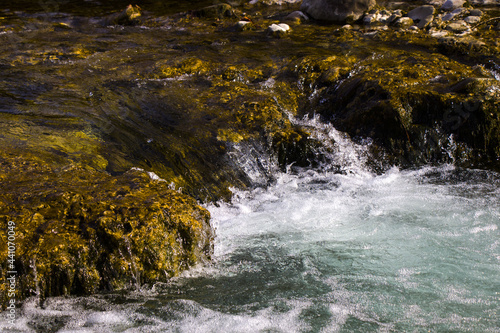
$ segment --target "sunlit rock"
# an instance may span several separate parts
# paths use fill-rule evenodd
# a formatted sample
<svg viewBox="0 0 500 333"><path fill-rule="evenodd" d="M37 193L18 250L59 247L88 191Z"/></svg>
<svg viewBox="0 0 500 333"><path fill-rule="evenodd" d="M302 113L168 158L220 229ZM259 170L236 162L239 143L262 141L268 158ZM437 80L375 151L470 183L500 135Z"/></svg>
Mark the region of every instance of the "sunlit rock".
<svg viewBox="0 0 500 333"><path fill-rule="evenodd" d="M279 23L281 24L273 24L267 29L267 33L272 36L275 37L281 37L288 33L290 30L290 26L284 23Z"/></svg>
<svg viewBox="0 0 500 333"><path fill-rule="evenodd" d="M141 10L139 6L135 5L128 5L126 9L119 13L114 14L107 18L106 23L109 24L127 25L131 25L139 23L139 20L141 16Z"/></svg>

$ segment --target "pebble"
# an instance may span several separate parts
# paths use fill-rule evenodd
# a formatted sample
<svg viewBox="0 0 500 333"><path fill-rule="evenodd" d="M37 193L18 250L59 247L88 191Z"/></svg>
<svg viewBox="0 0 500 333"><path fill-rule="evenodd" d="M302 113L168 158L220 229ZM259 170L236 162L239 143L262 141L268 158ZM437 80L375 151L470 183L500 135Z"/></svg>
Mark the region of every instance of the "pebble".
<svg viewBox="0 0 500 333"><path fill-rule="evenodd" d="M446 11L450 11L458 8L463 6L465 2L465 0L448 0L442 5L441 9Z"/></svg>
<svg viewBox="0 0 500 333"><path fill-rule="evenodd" d="M269 34L275 37L280 37L289 32L290 28L289 24L281 23L279 24L272 24L268 29L268 34Z"/></svg>
<svg viewBox="0 0 500 333"><path fill-rule="evenodd" d="M448 35L448 32L446 31L440 30L436 30L432 29L434 30L429 31L430 35L435 38L439 38L444 37Z"/></svg>
<svg viewBox="0 0 500 333"><path fill-rule="evenodd" d="M417 27L421 29L426 27L433 20L435 9L433 6L427 5L423 5L425 6L421 6L414 9L408 13L408 17L412 19L417 23Z"/></svg>
<svg viewBox="0 0 500 333"><path fill-rule="evenodd" d="M414 21L409 17L402 17L398 19L397 19L395 23L395 26L403 29L408 28L414 25Z"/></svg>
<svg viewBox="0 0 500 333"><path fill-rule="evenodd" d="M374 24L377 20L377 14L369 14L365 16L364 16L363 20L363 24L366 25L370 25Z"/></svg>
<svg viewBox="0 0 500 333"><path fill-rule="evenodd" d="M481 17L483 14L484 13L480 10L478 9L474 9L470 11L470 16L474 16Z"/></svg>
<svg viewBox="0 0 500 333"><path fill-rule="evenodd" d="M476 24L480 22L481 20L482 19L478 16L469 16L465 18L464 21L469 24Z"/></svg>
<svg viewBox="0 0 500 333"><path fill-rule="evenodd" d="M400 18L403 16L402 11L403 10L397 9L399 10L394 11L390 17L388 19L388 23L393 24Z"/></svg>
<svg viewBox="0 0 500 333"><path fill-rule="evenodd" d="M435 11L434 7L429 5L425 5L416 8L412 10L408 13L408 17L412 18L414 20L421 20L427 17L428 16L433 15Z"/></svg>
<svg viewBox="0 0 500 333"><path fill-rule="evenodd" d="M457 15L452 13L448 13L444 15L443 14L442 21L445 22L446 22L451 20Z"/></svg>
<svg viewBox="0 0 500 333"><path fill-rule="evenodd" d="M451 32L458 33L464 32L470 29L468 25L465 21L461 20L457 20L459 21L451 22L446 28L446 30L453 31Z"/></svg>
<svg viewBox="0 0 500 333"><path fill-rule="evenodd" d="M364 16L363 21L364 25L374 26L375 25L386 25L390 23L391 21L391 17L392 13L390 11L386 10L382 10L378 11L377 10L373 10L368 13L368 14Z"/></svg>

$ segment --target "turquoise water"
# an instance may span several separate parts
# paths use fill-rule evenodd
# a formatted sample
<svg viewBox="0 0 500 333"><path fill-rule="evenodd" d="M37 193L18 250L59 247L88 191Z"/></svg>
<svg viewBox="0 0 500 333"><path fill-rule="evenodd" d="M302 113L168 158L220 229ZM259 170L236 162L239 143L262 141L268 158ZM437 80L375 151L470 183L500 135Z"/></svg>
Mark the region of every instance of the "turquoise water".
<svg viewBox="0 0 500 333"><path fill-rule="evenodd" d="M34 301L25 305L17 327L22 332L342 332L499 332L500 252L499 224L500 216L500 175L486 171L454 169L451 165L408 171L392 169L381 175L364 172L335 173L308 171L279 174L273 187L245 192L235 191L233 203L209 206L217 233L214 264L210 267L197 267L168 283L129 293L117 293L81 298L50 298L43 309L38 308Z"/></svg>

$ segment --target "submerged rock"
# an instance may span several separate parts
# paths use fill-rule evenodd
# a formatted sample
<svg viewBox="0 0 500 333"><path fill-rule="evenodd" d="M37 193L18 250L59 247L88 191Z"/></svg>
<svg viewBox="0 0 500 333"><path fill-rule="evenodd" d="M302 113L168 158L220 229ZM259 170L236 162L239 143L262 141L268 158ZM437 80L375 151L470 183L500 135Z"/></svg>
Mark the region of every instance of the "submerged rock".
<svg viewBox="0 0 500 333"><path fill-rule="evenodd" d="M346 22L347 20L354 21L360 18L364 12L376 5L375 0L303 0L300 10L306 13L315 19L318 20L342 23Z"/></svg>

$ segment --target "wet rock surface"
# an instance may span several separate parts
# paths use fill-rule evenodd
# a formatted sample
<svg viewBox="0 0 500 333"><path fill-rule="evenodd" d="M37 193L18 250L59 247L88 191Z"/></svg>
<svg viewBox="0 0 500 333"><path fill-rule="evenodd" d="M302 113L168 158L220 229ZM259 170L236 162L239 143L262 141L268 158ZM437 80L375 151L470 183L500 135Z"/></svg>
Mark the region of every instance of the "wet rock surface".
<svg viewBox="0 0 500 333"><path fill-rule="evenodd" d="M36 294L42 297L66 294L85 294L164 280L197 263L209 261L212 234L207 213L198 204L231 198L231 189L265 185L274 180L261 156L268 155L269 164L284 170L336 162L325 160L320 153L326 144L311 136L308 128L298 126L296 118L319 116L359 142L369 142L375 172L396 165L404 167L445 162L462 166L500 170L500 49L497 7L484 6L449 12L428 4L423 15L411 19L410 13L419 7L411 2L363 11L348 27L321 24L300 14L298 2L205 3L177 10L142 7L134 18L136 7L99 9L97 13L70 6L72 1L54 11L33 10L19 11L4 10L0 22L0 71L1 181L0 222L4 230L11 219L19 229L19 251L16 258L23 270L21 298ZM249 161L262 170L260 180L242 166L241 160ZM269 26L285 28L284 21L294 25L284 32L269 32ZM6 266L6 248L1 249L1 264ZM147 172L152 172L164 181L151 179Z"/></svg>
<svg viewBox="0 0 500 333"><path fill-rule="evenodd" d="M98 291L135 288L160 281L165 281L196 263L209 261L213 251L213 231L209 221L209 213L198 205L194 199L173 190L165 182L154 180L143 170L131 170L117 177L72 165L62 168L52 168L42 160L10 157L2 154L1 161L2 192L0 204L0 223L5 227L9 221L15 221L17 254L15 264L18 275L18 299L37 295L42 300L48 296L69 295L87 295ZM6 262L6 237L2 234L1 260ZM6 298L6 291L2 285L2 298Z"/></svg>

